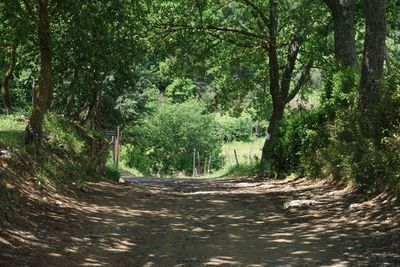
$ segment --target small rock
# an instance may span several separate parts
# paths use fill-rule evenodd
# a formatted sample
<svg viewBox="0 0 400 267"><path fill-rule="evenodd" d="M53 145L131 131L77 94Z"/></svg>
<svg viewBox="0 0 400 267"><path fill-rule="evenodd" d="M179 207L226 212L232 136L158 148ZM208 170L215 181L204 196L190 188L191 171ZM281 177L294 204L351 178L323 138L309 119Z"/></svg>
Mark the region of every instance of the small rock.
<svg viewBox="0 0 400 267"><path fill-rule="evenodd" d="M293 201L286 202L284 205L284 209L293 208L307 207L312 206L318 204L318 202L313 200L291 200Z"/></svg>
<svg viewBox="0 0 400 267"><path fill-rule="evenodd" d="M56 200L55 203L56 205L62 207L63 206L63 202L62 202L58 200Z"/></svg>
<svg viewBox="0 0 400 267"><path fill-rule="evenodd" d="M119 177L119 183L126 184L127 182L125 178L121 177L120 179Z"/></svg>

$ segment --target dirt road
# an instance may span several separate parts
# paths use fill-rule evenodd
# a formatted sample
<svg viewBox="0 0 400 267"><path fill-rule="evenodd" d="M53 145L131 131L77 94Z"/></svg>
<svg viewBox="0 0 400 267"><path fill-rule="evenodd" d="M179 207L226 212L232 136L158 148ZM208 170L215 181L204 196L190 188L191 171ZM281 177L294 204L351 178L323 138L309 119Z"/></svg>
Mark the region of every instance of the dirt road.
<svg viewBox="0 0 400 267"><path fill-rule="evenodd" d="M173 180L161 181L143 178L129 178L130 185L120 185L105 183L89 185L90 191L73 198L60 197L52 206L34 206L30 214L24 214L22 219L4 226L0 233L0 266L196 266L396 266L400 266L399 208L382 197L365 203L358 194L349 189L340 189L328 183L300 181L276 181L256 182L244 179L198 180ZM282 208L289 200L312 200L311 206Z"/></svg>

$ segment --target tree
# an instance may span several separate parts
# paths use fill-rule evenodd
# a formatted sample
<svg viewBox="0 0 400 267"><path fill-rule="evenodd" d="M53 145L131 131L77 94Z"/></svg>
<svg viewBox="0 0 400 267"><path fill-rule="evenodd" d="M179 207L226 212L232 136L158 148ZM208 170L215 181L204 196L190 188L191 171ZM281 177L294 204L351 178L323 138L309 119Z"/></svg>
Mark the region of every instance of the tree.
<svg viewBox="0 0 400 267"><path fill-rule="evenodd" d="M288 2L280 4L276 1L272 0L267 3L257 3L246 0L227 1L205 1L191 4L187 3L183 4L173 1L158 1L153 9L165 14L155 14L155 27L163 30L156 36L165 35L170 37L172 33L185 31L197 36L201 34L209 36L207 44L210 47L221 45L232 45L250 54L258 53L263 57L264 63L258 66L257 73L262 73L261 68L265 66L268 68L268 74L264 73L264 81L268 81L269 89L263 94L269 94L272 101L272 112L270 116L267 136L264 147L260 166L260 174L264 173L266 165L270 158L270 150L276 138L276 131L283 116L286 105L293 99L308 81L313 63L313 59L310 54L312 47L313 34L317 35L322 33L318 28L323 23L315 25L308 20L304 19L304 8L309 9L311 14L320 10L314 5L310 3L303 4ZM237 73L235 79L240 80L242 74ZM280 24L278 18L280 14L284 23ZM172 11L175 16L170 16ZM266 15L265 10L270 11ZM311 29L317 29L314 33Z"/></svg>
<svg viewBox="0 0 400 267"><path fill-rule="evenodd" d="M355 39L355 27L354 20L355 8L353 0L323 0L330 10L334 21L335 53L337 60L345 66L353 66L357 64L356 44Z"/></svg>
<svg viewBox="0 0 400 267"><path fill-rule="evenodd" d="M139 125L128 127L128 138L133 137L131 143L135 145L128 148L128 164L145 174L150 174L161 173L162 175L174 173L172 171L184 171L189 174L193 167L193 152L199 153L202 165L206 158L211 157L214 163L218 162L218 157L221 150L222 140L217 122L212 114L206 114L204 105L196 100L190 100L186 102L175 104L165 104L158 103L158 106L152 115L142 119Z"/></svg>
<svg viewBox="0 0 400 267"><path fill-rule="evenodd" d="M4 54L0 56L3 60L6 66L4 74L2 74L1 93L5 112L8 114L12 112L13 106L10 90L10 82L14 73L17 61L17 50L24 41L25 37L24 36L29 29L27 22L22 13L20 1L16 1L6 0L0 4L0 46L4 52Z"/></svg>
<svg viewBox="0 0 400 267"><path fill-rule="evenodd" d="M141 102L134 98L143 93L144 88L140 86L138 81L143 79L141 71L144 67L139 65L147 55L143 47L147 46L141 37L139 23L136 14L135 6L128 1L122 0L106 1L63 1L58 3L54 9L53 30L52 38L58 41L53 43L54 91L55 98L52 104L52 110L64 114L70 118L93 128L110 128L125 122L120 109L115 109L121 96L128 96L132 98L132 102Z"/></svg>
<svg viewBox="0 0 400 267"><path fill-rule="evenodd" d="M379 103L379 95L380 81L383 77L384 64L386 51L386 21L385 0L367 0L365 3L366 27L365 33L364 50L360 86L360 104L359 102L360 111L366 114L371 114L370 112L374 110Z"/></svg>
<svg viewBox="0 0 400 267"><path fill-rule="evenodd" d="M40 76L38 85L34 88L32 110L31 116L26 131L26 138L25 140L28 145L33 143L40 144L42 137L44 117L51 103L53 85L52 74L52 55L50 45L50 31L49 6L48 0L36 0L36 15L35 12L35 8L32 7L30 0L24 0L25 6L29 14L36 24L38 32L38 40L40 53L41 63Z"/></svg>

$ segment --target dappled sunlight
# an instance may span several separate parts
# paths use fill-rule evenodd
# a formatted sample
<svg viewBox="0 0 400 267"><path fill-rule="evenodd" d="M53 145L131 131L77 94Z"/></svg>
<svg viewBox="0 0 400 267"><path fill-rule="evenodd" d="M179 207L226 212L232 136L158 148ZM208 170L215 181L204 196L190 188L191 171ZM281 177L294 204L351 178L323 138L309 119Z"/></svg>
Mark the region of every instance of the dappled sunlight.
<svg viewBox="0 0 400 267"><path fill-rule="evenodd" d="M215 257L214 257L208 260L209 261L204 264L212 266L229 265L238 265L241 263L237 261L235 261L233 257L219 256Z"/></svg>
<svg viewBox="0 0 400 267"><path fill-rule="evenodd" d="M91 185L92 193L80 195L80 202L68 200L42 214L32 214L31 221L46 217L49 224L34 226L27 224L21 226L24 230L10 229L0 235L0 246L5 248L4 257L12 258L12 252L17 248L31 252L24 258L40 266L44 261L52 266L65 266L66 261L75 266L282 266L340 266L351 266L355 263L368 264L369 258L360 250L362 246L374 247L378 239L381 245L394 243L386 241L394 231L398 231L397 210L389 210L383 216L373 202L368 209L348 209L355 200L349 189L337 189L323 183L273 181L256 183L231 180L201 181L179 180L168 185L147 184L113 185L104 183ZM284 203L291 199L308 199L311 197L319 202L313 207L283 209ZM388 255L377 249L374 257L388 257L395 262L397 255ZM36 253L42 253L43 257L35 257Z"/></svg>

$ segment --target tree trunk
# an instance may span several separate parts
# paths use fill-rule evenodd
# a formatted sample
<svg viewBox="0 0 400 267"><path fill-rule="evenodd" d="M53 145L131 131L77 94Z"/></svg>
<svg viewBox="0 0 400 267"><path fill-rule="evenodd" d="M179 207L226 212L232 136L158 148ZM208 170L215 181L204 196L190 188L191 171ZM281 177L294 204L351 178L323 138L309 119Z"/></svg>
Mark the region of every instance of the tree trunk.
<svg viewBox="0 0 400 267"><path fill-rule="evenodd" d="M51 103L52 91L53 84L52 79L52 61L50 43L50 25L48 9L48 0L38 0L38 32L41 61L41 67L39 83L34 89L32 113L29 123L26 129L26 143L29 144L35 143L39 145L41 141L44 117Z"/></svg>
<svg viewBox="0 0 400 267"><path fill-rule="evenodd" d="M284 112L284 105L280 105L273 108L273 112L269 123L267 135L262 151L262 155L260 163L259 172L258 177L263 177L268 163L271 159L271 149L276 139L277 132L279 125L279 124L283 118Z"/></svg>
<svg viewBox="0 0 400 267"><path fill-rule="evenodd" d="M9 91L9 80L14 70L16 62L16 47L14 44L11 48L11 51L10 62L6 71L3 77L2 86L1 90L4 107L6 114L8 115L12 112L12 108Z"/></svg>
<svg viewBox="0 0 400 267"><path fill-rule="evenodd" d="M269 123L267 135L263 148L261 160L260 161L259 172L258 176L263 178L267 164L270 159L271 155L270 150L272 145L275 138L277 127L279 123L283 117L284 109L284 100L283 102L280 86L279 63L277 51L277 41L278 19L277 3L275 0L271 0L269 8L270 10L270 18L268 27L269 29L269 39L268 53L269 65L269 78L270 82L269 87L273 105L273 112Z"/></svg>
<svg viewBox="0 0 400 267"><path fill-rule="evenodd" d="M375 109L378 104L379 98L379 82L383 75L386 46L385 44L386 36L385 0L366 0L366 29L364 45L364 51L360 85L360 100L359 105L360 111L367 114Z"/></svg>
<svg viewBox="0 0 400 267"><path fill-rule="evenodd" d="M354 5L353 0L323 0L331 11L334 20L335 52L336 57L339 62L346 66L353 66L357 64L357 60L355 38L354 12L355 8Z"/></svg>

